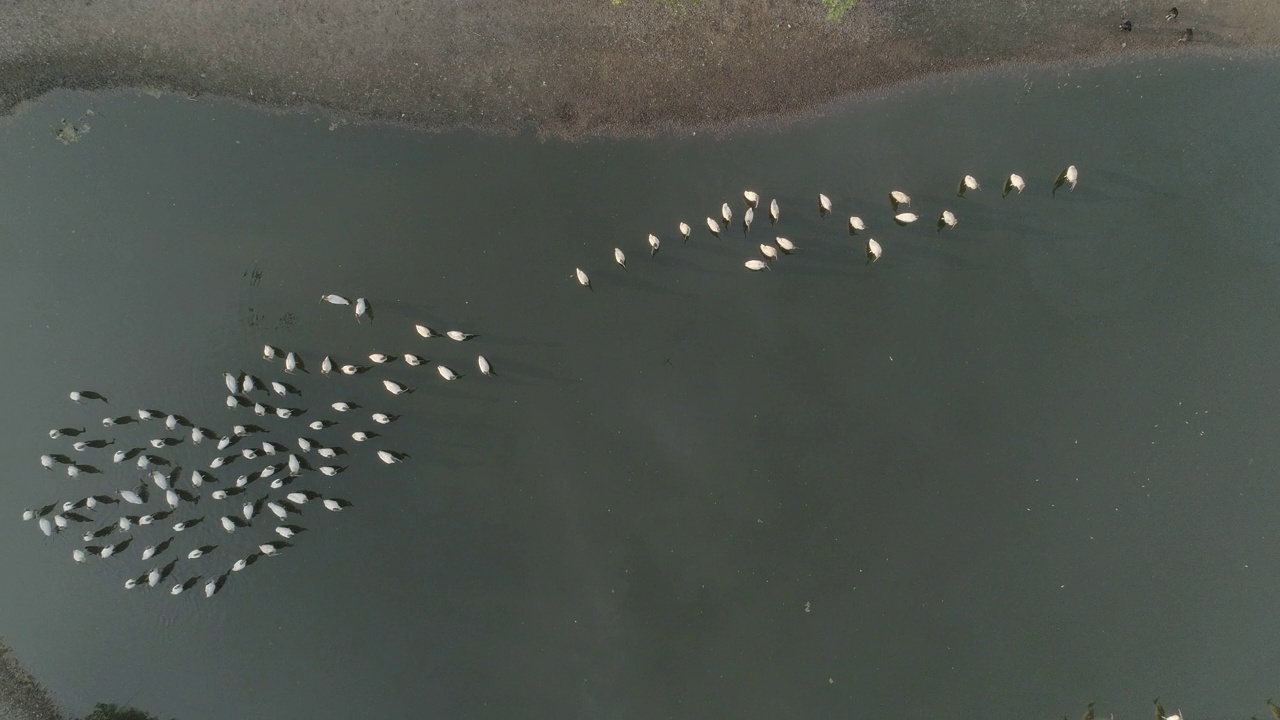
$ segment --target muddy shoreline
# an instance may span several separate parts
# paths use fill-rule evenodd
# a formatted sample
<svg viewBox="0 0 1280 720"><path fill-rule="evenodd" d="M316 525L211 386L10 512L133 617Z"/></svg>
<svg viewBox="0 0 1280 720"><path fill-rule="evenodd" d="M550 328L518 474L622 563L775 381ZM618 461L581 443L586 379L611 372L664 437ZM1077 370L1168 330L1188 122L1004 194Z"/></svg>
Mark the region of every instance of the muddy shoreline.
<svg viewBox="0 0 1280 720"><path fill-rule="evenodd" d="M158 88L193 96L209 93L278 108L320 106L347 120L386 120L431 129L466 127L502 132L529 131L565 138L604 134L627 136L721 128L757 118L799 117L856 92L883 88L920 77L1009 62L1046 62L1178 49L1184 27L1195 27L1195 44L1222 49L1280 46L1280 4L1268 0L1065 0L1058 2L987 0L942 4L919 0L862 0L838 22L829 21L819 0L702 0L676 12L653 0L632 0L617 6L606 0L476 0L464 6L450 0L350 2L346 0L196 0L151 4L138 1L30 0L18 2L0 25L0 113L53 89ZM1181 4L1177 21L1164 20L1170 1ZM1135 30L1121 33L1118 22L1131 17Z"/></svg>

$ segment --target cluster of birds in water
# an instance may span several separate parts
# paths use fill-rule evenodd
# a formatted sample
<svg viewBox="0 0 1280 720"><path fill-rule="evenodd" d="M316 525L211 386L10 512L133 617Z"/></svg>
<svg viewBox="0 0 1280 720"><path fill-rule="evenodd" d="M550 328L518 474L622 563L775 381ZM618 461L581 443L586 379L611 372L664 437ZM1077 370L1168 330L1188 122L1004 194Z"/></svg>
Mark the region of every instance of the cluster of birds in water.
<svg viewBox="0 0 1280 720"><path fill-rule="evenodd" d="M314 407L296 406L303 392L282 377L266 380L248 372L224 373L227 411L253 415L276 427L269 429L239 418L222 431L197 424L182 414L151 409L101 418L100 425L111 437L84 439L90 426L57 428L48 432L52 440L70 440L69 453L51 452L39 458L46 471L60 471L83 488L82 496L23 511L22 520L34 523L46 537L77 537L71 556L77 564L136 557L144 564L140 575L128 570L124 588L158 588L173 578L182 578L168 588L176 596L201 584L207 598L216 595L231 576L289 549L307 529L294 523L310 507L338 513L352 506L352 502L302 485L330 482L349 468L351 453L334 442L321 439L349 429L349 439L363 447L377 447L381 435L373 428L398 422L402 416L385 410L365 411L394 397L412 394L416 388L386 376L432 363L426 358L407 352L397 356L374 352L367 355L369 364L341 363L326 355L319 363L320 374L335 378L333 386L345 399ZM287 376L310 373L298 353L265 344L262 358ZM357 323L372 317L369 301L326 293L320 302L335 306L353 306ZM421 338L466 342L480 336L458 330L441 332L420 323L414 327ZM84 390L70 392L70 400L84 407L109 407L109 399L99 392ZM393 466L410 458L406 453L381 447L374 452L381 463ZM456 381L465 375L437 362L434 369L443 381ZM497 376L490 362L481 354L475 360L482 376ZM369 385L354 380L367 374L381 378L368 398ZM248 537L248 547L233 555L232 542ZM302 417L332 410L332 417L309 419ZM179 462L200 463L188 471ZM96 476L113 477L106 484ZM120 474L129 478L122 488Z"/></svg>
<svg viewBox="0 0 1280 720"><path fill-rule="evenodd" d="M1153 720L1186 720L1180 709L1171 715L1166 715L1166 711L1158 697L1152 701L1154 713ZM1275 720L1280 720L1280 707L1271 698L1266 701L1270 713ZM1090 702L1081 720L1096 720L1095 707L1096 703ZM1251 720L1258 720L1257 716L1252 716ZM1065 715L1062 720L1068 720Z"/></svg>
<svg viewBox="0 0 1280 720"><path fill-rule="evenodd" d="M776 236L773 244L763 243L759 245L760 257L747 259L743 265L748 271L757 272L770 269L780 256L792 254L800 248L787 237ZM916 212L902 209L911 207L911 197L903 190L891 190L888 196L895 224L905 226L916 222L921 218ZM732 226L733 212L729 202L721 205L719 217L707 216L706 226L711 235L717 238ZM744 235L748 234L755 217L755 210L760 206L761 196L753 190L745 190L743 194L745 206L741 220ZM1065 185L1073 192L1080 176L1076 165L1070 165L1061 171L1053 182L1051 194L1055 196L1057 191ZM1012 172L1003 182L1002 199L1013 193L1021 194L1027 186L1023 176ZM957 185L956 196L963 199L969 191L981 191L981 184L973 175L965 175ZM942 209L935 224L938 232L956 227L960 220L950 209ZM869 236L864 246L868 265L879 260L884 252L883 244ZM848 218L849 235L865 234L869 229L863 218L855 215ZM828 195L821 193L817 197L819 214L824 218L833 213L833 203ZM581 286L594 291L590 275L578 266L573 276ZM768 211L771 225L777 225L781 215L781 208L776 198L769 202ZM661 247L661 239L651 232L647 239L650 256L656 256ZM614 260L622 269L627 269L627 256L621 248L614 247ZM693 231L690 225L681 221L677 226L684 243L688 241Z"/></svg>
<svg viewBox="0 0 1280 720"><path fill-rule="evenodd" d="M1178 42L1192 42L1194 35L1194 29L1188 26L1179 37ZM1179 16L1179 11L1176 6L1170 8L1165 15L1165 19L1167 23L1177 20ZM1132 32L1134 28L1134 24L1131 19L1124 18L1118 28L1123 32Z"/></svg>

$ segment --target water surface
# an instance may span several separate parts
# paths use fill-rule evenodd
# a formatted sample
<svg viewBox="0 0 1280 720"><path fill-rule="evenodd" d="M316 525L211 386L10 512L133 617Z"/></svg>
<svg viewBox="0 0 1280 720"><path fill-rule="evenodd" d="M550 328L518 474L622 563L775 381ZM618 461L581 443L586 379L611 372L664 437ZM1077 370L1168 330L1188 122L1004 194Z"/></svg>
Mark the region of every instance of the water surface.
<svg viewBox="0 0 1280 720"><path fill-rule="evenodd" d="M1154 695L1198 718L1258 715L1280 672L1274 605L1278 591L1276 385L1280 152L1268 135L1280 82L1277 60L1183 57L1086 69L1062 67L939 79L857 103L781 134L580 144L343 126L314 115L270 115L232 104L120 93L55 93L0 123L0 239L4 386L0 614L5 640L72 711L110 700L181 718L554 717L1060 717L1095 699L1107 714L1146 717ZM313 528L291 552L233 578L216 598L123 591L119 581L144 567L135 555L78 566L69 560L75 537L43 538L20 509L131 484L137 473L119 468L79 485L40 469L48 428L97 422L104 412L67 401L69 389L95 388L110 397L112 415L157 406L226 430L224 370L279 377L258 355L264 341L298 351L315 368L321 356L411 351L471 374L447 386L430 368L393 370L420 390L391 400L369 379L302 377L305 407L358 397L405 415L381 440L414 458L390 470L361 455L334 486L356 506L340 516L309 510L299 523ZM782 223L710 238L702 220L749 187L782 203ZM769 273L747 274L741 263L776 233L802 247ZM368 296L377 318L365 325L314 300L325 291ZM886 256L869 268L843 220L863 215ZM903 229L890 223L886 194L906 189L924 220ZM481 333L467 345L417 337L414 322ZM90 107L92 132L64 147L51 132ZM1048 185L1066 163L1080 166L1080 189L1052 199ZM1013 170L1028 178L1028 192L1001 201L999 180ZM953 188L964 172L983 180L983 191L960 201ZM935 234L932 220L946 206L961 218L955 232ZM475 374L475 353L490 357L501 377ZM592 273L595 294L570 279L577 265ZM835 217L818 217L817 192L834 198ZM648 232L665 241L656 259L646 257ZM631 256L626 272L611 263L615 245ZM680 219L696 228L687 246L675 234ZM200 537L235 543L207 522ZM276 421L281 441L299 434Z"/></svg>

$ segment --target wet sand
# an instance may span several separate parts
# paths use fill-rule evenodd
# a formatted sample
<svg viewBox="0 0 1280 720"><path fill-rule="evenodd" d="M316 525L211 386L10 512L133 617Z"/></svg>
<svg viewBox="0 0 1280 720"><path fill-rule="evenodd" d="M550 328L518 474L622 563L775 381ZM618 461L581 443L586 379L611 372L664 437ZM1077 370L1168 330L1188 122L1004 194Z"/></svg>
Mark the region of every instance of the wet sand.
<svg viewBox="0 0 1280 720"><path fill-rule="evenodd" d="M466 126L499 131L533 130L548 136L573 137L589 134L641 135L721 128L746 121L802 115L849 95L928 75L1011 62L1042 62L1188 49L1177 41L1185 27L1194 27L1196 48L1280 47L1280 4L1270 0L1067 0L1058 2L995 0L943 3L920 0L862 0L839 22L829 21L819 0L701 0L688 9L673 11L654 0L551 0L399 1L385 0L192 0L185 2L38 0L18 3L0 26L0 112L55 88L157 87L194 96L211 93L276 107L320 106L347 120L387 120L436 129ZM1169 3L1179 2L1179 19L1165 22ZM1134 21L1133 33L1117 29L1122 17Z"/></svg>

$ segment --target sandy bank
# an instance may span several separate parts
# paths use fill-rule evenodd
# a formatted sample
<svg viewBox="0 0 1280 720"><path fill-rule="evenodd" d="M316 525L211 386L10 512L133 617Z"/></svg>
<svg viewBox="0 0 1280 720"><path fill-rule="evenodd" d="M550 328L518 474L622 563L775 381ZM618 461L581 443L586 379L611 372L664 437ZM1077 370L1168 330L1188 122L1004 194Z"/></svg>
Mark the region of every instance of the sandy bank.
<svg viewBox="0 0 1280 720"><path fill-rule="evenodd" d="M0 21L0 111L56 87L160 86L184 93L213 93L279 106L314 104L353 116L404 121L431 128L469 126L500 130L532 129L558 137L600 132L626 135L714 127L754 117L800 113L857 91L877 88L924 75L1010 60L1051 60L1173 48L1184 27L1195 27L1195 42L1224 47L1280 46L1280 4L1272 0L970 0L863 0L839 22L829 21L819 0L701 0L688 10L673 12L654 0L630 0L622 6L603 0L293 0L17 0ZM1178 2L1180 18L1166 23L1167 5ZM1135 31L1123 34L1116 26L1125 17L1133 19Z"/></svg>

